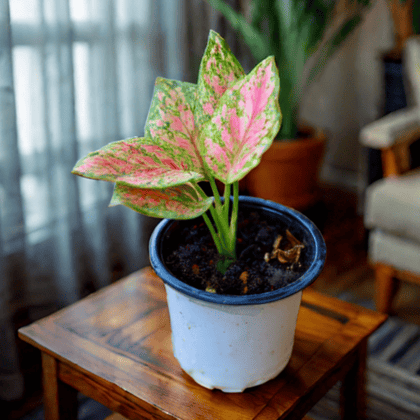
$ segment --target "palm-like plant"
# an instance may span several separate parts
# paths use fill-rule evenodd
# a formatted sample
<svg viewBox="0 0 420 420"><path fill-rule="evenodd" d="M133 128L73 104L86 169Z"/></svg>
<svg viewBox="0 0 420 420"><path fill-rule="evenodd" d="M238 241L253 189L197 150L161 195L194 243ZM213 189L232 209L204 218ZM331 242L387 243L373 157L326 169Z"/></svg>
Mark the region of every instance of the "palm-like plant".
<svg viewBox="0 0 420 420"><path fill-rule="evenodd" d="M296 137L297 129L297 112L304 88L310 84L325 65L329 59L353 30L362 20L363 11L371 4L370 0L348 0L348 7L338 13L336 9L337 0L250 0L250 12L248 17L236 11L222 0L208 0L210 4L222 13L236 31L241 34L251 53L257 61L269 55L274 55L279 69L281 84L280 96L279 100L283 116L282 126L278 138L288 139Z"/></svg>

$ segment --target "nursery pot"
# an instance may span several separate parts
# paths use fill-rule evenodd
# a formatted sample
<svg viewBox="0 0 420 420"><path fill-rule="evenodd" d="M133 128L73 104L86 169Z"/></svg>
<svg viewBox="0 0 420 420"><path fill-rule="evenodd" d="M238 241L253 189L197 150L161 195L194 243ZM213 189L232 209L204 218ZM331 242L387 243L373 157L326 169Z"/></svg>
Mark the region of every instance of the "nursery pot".
<svg viewBox="0 0 420 420"><path fill-rule="evenodd" d="M300 210L306 209L315 203L318 198L318 177L326 142L325 136L322 131L306 127L300 129L300 138L287 140L275 140L267 151L263 154L260 164L246 176L246 186L249 192L253 196L277 202L290 207Z"/></svg>
<svg viewBox="0 0 420 420"><path fill-rule="evenodd" d="M226 295L210 293L190 286L172 275L165 265L164 260L170 241L176 241L180 230L185 221L164 220L155 228L150 241L150 260L155 272L165 283L172 333L173 351L183 370L191 376L196 382L209 389L217 388L227 392L240 392L247 388L261 384L277 376L286 366L291 356L298 313L303 289L314 281L321 271L325 261L326 249L322 235L313 223L303 215L296 211L279 204L253 197L240 197L239 208L260 212L260 216L270 222L285 224L305 246L305 263L306 271L294 282L282 288L261 294L239 295Z"/></svg>

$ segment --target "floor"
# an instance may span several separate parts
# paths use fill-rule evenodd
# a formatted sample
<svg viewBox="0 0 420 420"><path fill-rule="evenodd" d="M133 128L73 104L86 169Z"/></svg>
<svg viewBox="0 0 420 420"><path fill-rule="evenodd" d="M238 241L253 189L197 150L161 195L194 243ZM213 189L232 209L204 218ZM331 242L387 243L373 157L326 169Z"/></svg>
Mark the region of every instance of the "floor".
<svg viewBox="0 0 420 420"><path fill-rule="evenodd" d="M363 221L361 216L357 214L357 195L331 186L324 186L322 190L322 198L317 205L305 213L320 227L327 244L327 259L325 267L321 275L313 285L315 289L326 294L337 296L346 291L350 290L361 300L373 299L374 293L374 279L373 272L367 261L367 236L363 226ZM23 359L26 364L23 368L27 377L27 391L24 400L10 404L0 404L0 412L7 413L7 420L17 420L41 404L42 400L40 375L41 371L39 353L28 345L22 344ZM420 325L420 287L404 283L395 302L394 311L397 316L408 322Z"/></svg>

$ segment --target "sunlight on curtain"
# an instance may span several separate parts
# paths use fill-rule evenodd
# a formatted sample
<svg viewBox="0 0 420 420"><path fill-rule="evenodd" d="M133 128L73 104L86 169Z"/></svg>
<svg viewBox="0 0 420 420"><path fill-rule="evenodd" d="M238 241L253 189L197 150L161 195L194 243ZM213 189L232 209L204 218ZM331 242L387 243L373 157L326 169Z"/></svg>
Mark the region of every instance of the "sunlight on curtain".
<svg viewBox="0 0 420 420"><path fill-rule="evenodd" d="M182 46L177 46L183 16L173 20L180 2L172 1L172 25L166 23L163 2L144 0L109 1L59 0L52 1L28 0L10 3L18 134L21 174L19 186L23 204L22 209L24 222L25 252L30 254L35 245L36 253L31 260L31 270L47 270L55 275L41 281L33 275L28 275L36 281L27 281L28 297L33 304L42 303L46 298L46 290L55 289L60 304L66 304L80 297L80 286L77 282L79 252L91 252L89 268L94 274L94 286L99 287L109 283L110 270L106 263L109 242L115 239L115 246L125 248L124 257L132 270L147 263L147 246L141 226L150 221L127 209L106 209L112 190L112 185L77 178L69 174L70 170L79 157L112 141L142 134L156 75L184 78ZM22 244L15 240L16 231L7 229L4 233L5 252L11 253L22 251ZM171 66L166 53L170 49L180 54L170 54ZM45 246L43 257L39 258L38 251Z"/></svg>
<svg viewBox="0 0 420 420"><path fill-rule="evenodd" d="M0 320L0 399L13 399L23 391L14 342L13 321L20 312L26 314L25 323L33 321L98 289L123 276L148 264L148 239L157 221L140 215L122 206L107 208L112 192L112 184L73 177L70 172L78 158L112 141L142 135L155 80L159 76L195 82L197 65L204 49L209 28L215 28L216 16L202 0L0 0ZM192 81L190 74L191 68L195 73Z"/></svg>
<svg viewBox="0 0 420 420"><path fill-rule="evenodd" d="M15 188L19 182L20 168L18 164L11 166L7 162L18 162L18 157L15 108L15 102L13 84L10 26L8 3L3 1L0 5L0 163L1 177L0 200L1 207L0 234L8 231L5 227L11 225L22 233L19 227L24 219L21 209L21 195ZM23 378L19 371L18 360L9 302L9 279L6 275L6 259L4 255L5 246L3 241L0 241L0 375L0 399L9 400L18 398L23 392ZM22 235L16 232L15 237L23 244ZM17 211L13 211L16 207Z"/></svg>

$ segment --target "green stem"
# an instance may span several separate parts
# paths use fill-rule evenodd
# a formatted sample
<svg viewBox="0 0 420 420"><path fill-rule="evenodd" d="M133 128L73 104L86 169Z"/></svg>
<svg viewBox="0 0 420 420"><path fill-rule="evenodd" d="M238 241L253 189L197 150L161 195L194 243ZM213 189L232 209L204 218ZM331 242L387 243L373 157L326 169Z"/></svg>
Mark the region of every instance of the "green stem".
<svg viewBox="0 0 420 420"><path fill-rule="evenodd" d="M213 226L208 216L204 213L202 216L208 228L215 243L218 253L221 254L223 253L223 248L218 235Z"/></svg>
<svg viewBox="0 0 420 420"><path fill-rule="evenodd" d="M217 233L222 248L222 252L219 253L224 254L224 249L226 248L225 239L225 238L221 232L223 232L223 228L221 219L219 215L220 213L213 205L209 207L209 209L210 213L215 224L217 229Z"/></svg>
<svg viewBox="0 0 420 420"><path fill-rule="evenodd" d="M231 184L225 185L224 196L224 202L223 204L214 178L209 177L210 184L212 188L214 196L214 204L209 207L210 213L214 222L214 226L207 214L203 214L203 218L211 234L218 252L223 257L218 263L218 270L224 273L230 265L236 258L236 254L235 250L236 244L236 230L238 211L239 183L237 182L233 183L234 203L230 223L229 220L229 213ZM207 197L203 191L200 195Z"/></svg>
<svg viewBox="0 0 420 420"><path fill-rule="evenodd" d="M212 224L211 225L213 229L214 233L214 238L217 236L220 247L220 251L218 247L218 252L223 255L225 254L226 245L225 242L225 237L219 232L223 232L222 218L219 215L222 210L222 206L219 194L213 177L208 176L214 194L215 202L215 206L211 205L209 208L210 213L215 224L218 232L215 232ZM201 194L203 198L208 198L202 189L200 189ZM220 203L217 206L217 200ZM213 181L213 186L211 181L211 180ZM216 187L215 189L212 187Z"/></svg>
<svg viewBox="0 0 420 420"><path fill-rule="evenodd" d="M237 223L238 219L239 199L239 181L237 181L233 183L233 201L232 214L230 224L230 243L233 254L236 259L236 245Z"/></svg>
<svg viewBox="0 0 420 420"><path fill-rule="evenodd" d="M230 257L232 257L232 253L230 245L229 246L230 241L229 234L230 236L229 227L229 222L227 217L224 217L224 207L221 200L214 177L209 176L210 184L214 195L215 201L215 206L211 213L219 233L219 237L221 241L223 249L223 255Z"/></svg>
<svg viewBox="0 0 420 420"><path fill-rule="evenodd" d="M224 194L224 205L223 203L224 209L224 217L228 224L229 212L230 200L230 196L231 184L227 184L225 185Z"/></svg>
<svg viewBox="0 0 420 420"><path fill-rule="evenodd" d="M212 176L209 176L209 181L212 189L213 195L215 199L216 209L220 209L222 206L221 199L218 190L215 180Z"/></svg>

